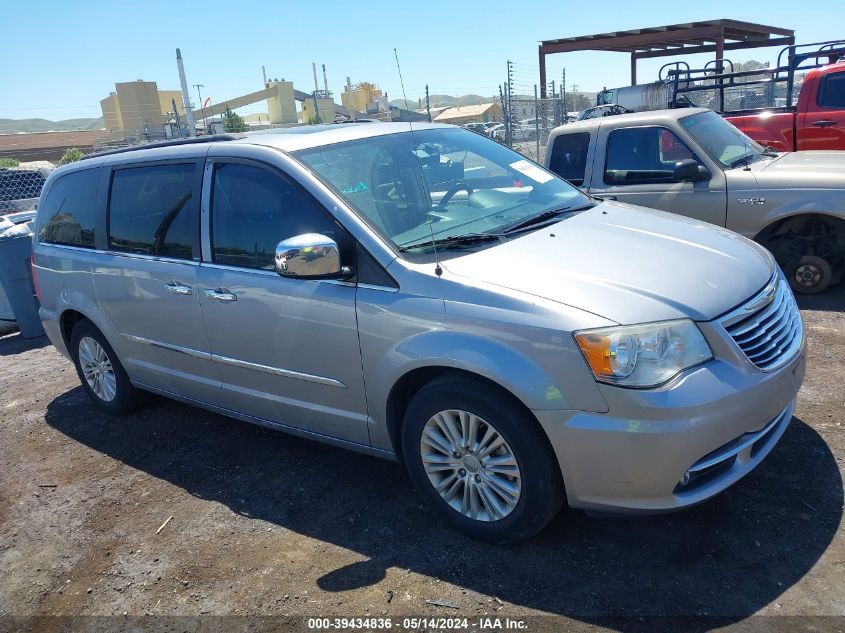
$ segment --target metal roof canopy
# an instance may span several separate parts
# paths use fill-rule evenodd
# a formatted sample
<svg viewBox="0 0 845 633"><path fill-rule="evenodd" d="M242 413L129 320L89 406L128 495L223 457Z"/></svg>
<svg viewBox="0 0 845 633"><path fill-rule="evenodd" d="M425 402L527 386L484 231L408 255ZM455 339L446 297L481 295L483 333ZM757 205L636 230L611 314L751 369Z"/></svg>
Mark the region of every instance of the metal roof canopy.
<svg viewBox="0 0 845 633"><path fill-rule="evenodd" d="M546 78L545 57L550 54L579 51L608 51L631 53L631 85L636 84L636 65L638 59L715 52L717 60L723 60L725 50L734 50L773 46L789 46L795 43L793 30L727 19L720 19L621 31L543 41L539 45L539 56L541 96L546 98Z"/></svg>

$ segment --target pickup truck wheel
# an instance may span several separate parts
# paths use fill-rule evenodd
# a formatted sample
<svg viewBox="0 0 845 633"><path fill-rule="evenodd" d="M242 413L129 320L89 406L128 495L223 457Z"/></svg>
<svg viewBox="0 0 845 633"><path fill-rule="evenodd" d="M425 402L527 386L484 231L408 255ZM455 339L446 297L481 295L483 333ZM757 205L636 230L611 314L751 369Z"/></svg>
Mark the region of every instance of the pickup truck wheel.
<svg viewBox="0 0 845 633"><path fill-rule="evenodd" d="M405 414L402 430L402 447L404 460L414 485L430 506L446 521L473 538L498 543L522 541L534 536L556 515L563 501L563 487L559 466L540 428L524 409L500 392L481 382L454 377L435 380L422 388L412 399Z"/></svg>
<svg viewBox="0 0 845 633"><path fill-rule="evenodd" d="M795 268L788 276L792 288L797 292L805 294L814 294L819 293L826 289L831 282L832 278L832 269L829 263L824 259L820 257L812 255L804 255Z"/></svg>

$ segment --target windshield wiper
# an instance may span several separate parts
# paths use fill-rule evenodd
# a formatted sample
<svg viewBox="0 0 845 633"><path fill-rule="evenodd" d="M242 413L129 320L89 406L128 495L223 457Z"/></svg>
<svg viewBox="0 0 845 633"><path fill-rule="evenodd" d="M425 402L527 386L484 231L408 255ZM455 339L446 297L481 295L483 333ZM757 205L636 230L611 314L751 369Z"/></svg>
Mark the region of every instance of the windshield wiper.
<svg viewBox="0 0 845 633"><path fill-rule="evenodd" d="M565 212L575 210L568 206L556 209L547 210L526 218L508 226L502 230L502 234L510 234L535 225L539 224L556 217Z"/></svg>
<svg viewBox="0 0 845 633"><path fill-rule="evenodd" d="M744 163L750 163L753 158L758 155L754 154L747 154L731 162L729 168L733 169Z"/></svg>
<svg viewBox="0 0 845 633"><path fill-rule="evenodd" d="M499 233L470 233L459 235L427 240L403 245L397 249L401 252L407 252L413 249L436 247L445 247L469 245L471 244L503 239L505 236Z"/></svg>

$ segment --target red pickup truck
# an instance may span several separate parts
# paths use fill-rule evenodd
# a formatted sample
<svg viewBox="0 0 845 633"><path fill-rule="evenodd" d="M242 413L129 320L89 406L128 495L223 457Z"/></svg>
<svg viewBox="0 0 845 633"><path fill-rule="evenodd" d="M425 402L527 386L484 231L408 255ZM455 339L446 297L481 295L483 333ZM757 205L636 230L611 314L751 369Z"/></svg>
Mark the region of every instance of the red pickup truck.
<svg viewBox="0 0 845 633"><path fill-rule="evenodd" d="M707 107L718 112L755 141L778 151L819 150L845 150L845 39L811 44L788 46L780 52L775 67L735 71L733 63L726 59L712 61L700 69L691 69L684 61L674 62L662 66L658 82L600 91L597 100L597 105L616 105L623 111L640 111L693 106Z"/></svg>
<svg viewBox="0 0 845 633"><path fill-rule="evenodd" d="M738 114L726 114L727 120L760 144L781 151L816 150L845 150L845 62L841 62L809 71L804 79L795 108Z"/></svg>

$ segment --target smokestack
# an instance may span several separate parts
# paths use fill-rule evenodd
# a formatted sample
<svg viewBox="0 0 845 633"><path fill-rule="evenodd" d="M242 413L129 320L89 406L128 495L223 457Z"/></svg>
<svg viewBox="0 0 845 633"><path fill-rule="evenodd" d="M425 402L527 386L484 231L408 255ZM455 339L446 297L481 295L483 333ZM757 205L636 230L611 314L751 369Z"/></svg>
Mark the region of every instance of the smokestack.
<svg viewBox="0 0 845 633"><path fill-rule="evenodd" d="M317 64L312 62L312 67L314 82L315 93L319 90L317 76L316 65Z"/></svg>
<svg viewBox="0 0 845 633"><path fill-rule="evenodd" d="M326 68L325 64L322 64L322 68L324 81L324 87L326 95L327 98L329 93L327 79Z"/></svg>
<svg viewBox="0 0 845 633"><path fill-rule="evenodd" d="M180 50L178 47L176 53L177 65L180 78L181 87L186 119L188 128L189 136L193 137L196 136L196 131L188 88L183 62Z"/></svg>
<svg viewBox="0 0 845 633"><path fill-rule="evenodd" d="M262 72L265 88L267 85L267 79L265 67L266 66L262 65Z"/></svg>

